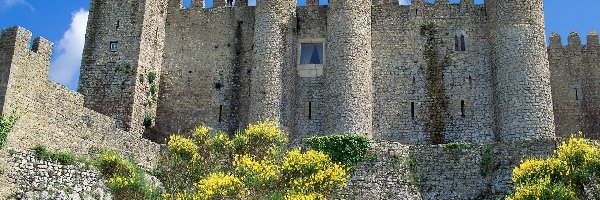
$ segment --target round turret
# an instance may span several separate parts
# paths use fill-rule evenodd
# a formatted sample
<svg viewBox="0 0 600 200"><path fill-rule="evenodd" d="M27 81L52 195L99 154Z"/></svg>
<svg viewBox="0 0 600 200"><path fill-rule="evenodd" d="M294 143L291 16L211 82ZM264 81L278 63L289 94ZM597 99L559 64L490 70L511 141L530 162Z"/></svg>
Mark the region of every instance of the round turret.
<svg viewBox="0 0 600 200"><path fill-rule="evenodd" d="M324 70L326 78L326 96L329 101L326 120L327 133L352 133L368 135L372 134L372 119L373 83L371 41L371 0L330 0L327 20L328 37L326 54L327 66Z"/></svg>
<svg viewBox="0 0 600 200"><path fill-rule="evenodd" d="M486 0L485 4L490 25L490 40L492 47L492 67L494 75L496 102L496 110L497 134L502 141L509 141L528 140L542 138L553 138L555 133L550 82L550 73L546 48L544 18L542 0Z"/></svg>
<svg viewBox="0 0 600 200"><path fill-rule="evenodd" d="M283 38L287 38L290 33L289 29L293 23L295 16L296 0L261 0L257 2L255 13L254 56L254 67L251 72L251 100L249 121L250 123L267 118L271 120L280 121L282 117L283 103L283 85L282 74L287 63L286 49L289 49L287 43Z"/></svg>

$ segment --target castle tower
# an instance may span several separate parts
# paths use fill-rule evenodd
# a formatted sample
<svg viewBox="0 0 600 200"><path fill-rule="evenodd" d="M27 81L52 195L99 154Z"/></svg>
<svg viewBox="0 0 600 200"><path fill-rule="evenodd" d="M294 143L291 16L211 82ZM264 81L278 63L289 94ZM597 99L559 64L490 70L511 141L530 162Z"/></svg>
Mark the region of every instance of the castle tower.
<svg viewBox="0 0 600 200"><path fill-rule="evenodd" d="M324 70L326 78L326 98L329 99L326 118L326 130L328 134L341 133L372 134L373 96L371 37L371 0L330 0L329 5L329 11L327 19L328 38L326 54L327 66Z"/></svg>
<svg viewBox="0 0 600 200"><path fill-rule="evenodd" d="M251 71L251 96L249 122L252 123L259 120L268 119L283 122L283 114L286 109L284 103L284 84L290 83L283 80L284 70L289 63L289 59L288 50L290 50L288 43L289 34L293 33L289 30L295 22L296 8L296 0L261 0L257 2L255 10L254 59L254 67Z"/></svg>
<svg viewBox="0 0 600 200"><path fill-rule="evenodd" d="M496 107L495 119L497 124L496 131L497 139L504 141L526 140L540 138L553 138L555 133L550 82L550 72L546 47L544 18L542 0L486 0L485 4L490 25L490 42L492 46L492 68L494 75L494 80Z"/></svg>
<svg viewBox="0 0 600 200"><path fill-rule="evenodd" d="M119 126L125 130L130 130L140 133L143 128L143 124L154 121L151 119L155 116L157 93L161 67L162 65L164 32L166 12L166 2L161 0L92 0L88 20L85 47L83 55L79 88L79 92L85 96L85 106L100 113L113 117L119 122Z"/></svg>

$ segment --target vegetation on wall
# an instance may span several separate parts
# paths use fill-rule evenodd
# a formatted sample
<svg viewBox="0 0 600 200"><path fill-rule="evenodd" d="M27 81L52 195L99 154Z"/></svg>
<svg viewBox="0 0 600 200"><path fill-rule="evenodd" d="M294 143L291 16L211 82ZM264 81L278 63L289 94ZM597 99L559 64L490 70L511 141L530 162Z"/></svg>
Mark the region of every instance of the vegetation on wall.
<svg viewBox="0 0 600 200"><path fill-rule="evenodd" d="M363 161L366 155L368 150L371 146L371 141L367 137L359 135L336 135L332 136L328 136L318 137L309 138L307 142L314 150L323 152L329 156L330 156L332 160L336 162L351 168L359 162Z"/></svg>
<svg viewBox="0 0 600 200"><path fill-rule="evenodd" d="M147 184L144 170L135 165L123 158L123 157L112 151L107 151L102 152L99 158L95 161L95 165L99 168L106 180L106 184L116 199L162 199L161 192L155 188Z"/></svg>
<svg viewBox="0 0 600 200"><path fill-rule="evenodd" d="M64 152L52 152L47 149L47 147L37 144L33 149L38 157L39 157L46 160L55 160L62 164L66 165L70 165L74 164L77 160L75 156L73 154Z"/></svg>
<svg viewBox="0 0 600 200"><path fill-rule="evenodd" d="M149 72L144 76L145 75L140 75L139 79L140 83L144 83L146 79L148 84L147 87L146 98L143 103L143 106L147 109L151 108L157 101L157 97L158 91L159 89L157 83L156 85L156 80L158 77L156 72L153 71ZM147 128L152 126L153 120L153 114L149 112L147 112L144 116L143 122L143 126Z"/></svg>
<svg viewBox="0 0 600 200"><path fill-rule="evenodd" d="M425 126L425 130L429 133L432 144L441 144L445 143L444 134L446 114L448 103L445 94L445 86L444 71L445 67L449 65L448 53L442 60L440 53L440 43L444 42L436 36L438 32L434 24L422 24L420 32L422 36L426 37L424 56L426 62L425 75L425 85L426 93L431 100L432 101L427 102L427 108L428 120Z"/></svg>
<svg viewBox="0 0 600 200"><path fill-rule="evenodd" d="M488 145L484 145L482 148L482 156L480 164L480 175L483 177L487 177L497 169L499 164L495 161L493 157L494 155L492 151L492 148Z"/></svg>
<svg viewBox="0 0 600 200"><path fill-rule="evenodd" d="M533 158L525 161L513 170L513 175L512 179L516 186L516 190L514 194L505 199L510 200L543 199L559 199L563 200L588 199L600 199L600 148L589 140L573 136L567 141L562 143L555 151L553 156L547 159L541 159Z"/></svg>
<svg viewBox="0 0 600 200"><path fill-rule="evenodd" d="M471 143L461 142L454 142L446 144L444 146L445 150L446 149L451 153L453 157L453 161L455 164L459 164L461 155L464 149L466 149L471 148L472 144Z"/></svg>
<svg viewBox="0 0 600 200"><path fill-rule="evenodd" d="M8 135L16 123L18 119L19 118L16 110L14 110L8 115L4 115L0 116L0 148L1 150L4 146L8 137Z"/></svg>

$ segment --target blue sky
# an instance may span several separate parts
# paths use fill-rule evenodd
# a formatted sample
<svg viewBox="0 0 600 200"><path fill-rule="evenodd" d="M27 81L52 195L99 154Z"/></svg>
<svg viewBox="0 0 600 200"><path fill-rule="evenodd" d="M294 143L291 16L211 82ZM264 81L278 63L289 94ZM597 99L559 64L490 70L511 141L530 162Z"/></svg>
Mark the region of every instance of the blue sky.
<svg viewBox="0 0 600 200"><path fill-rule="evenodd" d="M51 64L50 79L65 85L76 91L79 72L79 68L87 18L87 12L89 8L89 0L0 0L0 28L18 25L31 30L35 36L42 36L54 42L54 53ZM575 31L579 32L584 42L589 31L593 29L600 30L600 0L544 0L546 16L547 36L552 32L557 32L563 36L563 44L570 32ZM212 5L211 0L206 0L208 8ZM307 0L298 0L300 5ZM483 0L475 0L476 3L483 3ZM460 0L450 0L450 2L457 2ZM250 4L254 4L254 0L250 0ZM320 0L323 4L327 0ZM400 0L404 3L409 0Z"/></svg>

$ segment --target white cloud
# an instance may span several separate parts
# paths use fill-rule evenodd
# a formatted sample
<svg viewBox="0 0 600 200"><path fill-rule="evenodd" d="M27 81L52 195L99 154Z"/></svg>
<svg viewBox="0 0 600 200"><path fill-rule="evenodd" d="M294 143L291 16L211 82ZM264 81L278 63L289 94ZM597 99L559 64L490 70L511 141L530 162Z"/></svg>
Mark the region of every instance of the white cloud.
<svg viewBox="0 0 600 200"><path fill-rule="evenodd" d="M64 34L61 40L60 40L55 48L55 55L53 61L52 59L49 75L49 79L56 82L63 84L72 89L76 90L83 50L85 42L85 36L88 17L89 12L82 8L72 14L72 21L69 29Z"/></svg>
<svg viewBox="0 0 600 200"><path fill-rule="evenodd" d="M411 0L400 0L400 5L411 5Z"/></svg>
<svg viewBox="0 0 600 200"><path fill-rule="evenodd" d="M20 5L28 7L30 10L35 11L35 8L26 0L2 0L2 7L5 8L9 8L14 6L18 6Z"/></svg>

